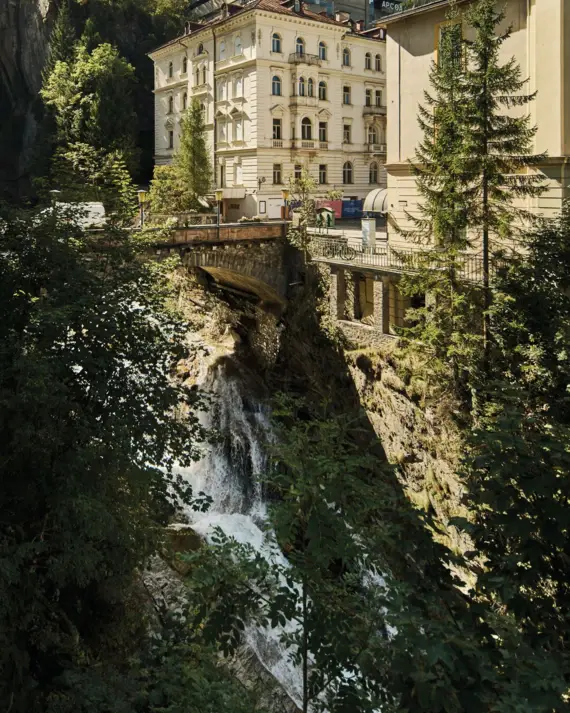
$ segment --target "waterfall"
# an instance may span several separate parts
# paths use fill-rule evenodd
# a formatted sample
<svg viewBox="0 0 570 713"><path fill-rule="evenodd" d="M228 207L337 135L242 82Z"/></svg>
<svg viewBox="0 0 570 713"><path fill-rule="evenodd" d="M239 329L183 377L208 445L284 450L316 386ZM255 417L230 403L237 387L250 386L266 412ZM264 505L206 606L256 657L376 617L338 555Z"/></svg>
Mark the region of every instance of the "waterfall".
<svg viewBox="0 0 570 713"><path fill-rule="evenodd" d="M195 493L202 492L211 497L212 503L207 513L196 512L188 508L185 514L193 530L207 540L215 527L220 527L225 534L241 543L247 543L272 561L287 564L270 533L262 529L268 515L262 487L256 476L266 472L268 460L262 444L270 438L271 433L268 408L252 394L252 389L243 376L243 369L231 356L218 359L215 350L210 350L210 358L201 366L198 381L201 388L212 396L212 402L208 410L200 414L202 425L218 434L216 440L205 447L202 459L179 471L191 485ZM264 668L280 685L294 703L300 708L302 696L302 678L300 669L289 660L288 651L280 640L284 629L248 626L244 633L244 642Z"/></svg>

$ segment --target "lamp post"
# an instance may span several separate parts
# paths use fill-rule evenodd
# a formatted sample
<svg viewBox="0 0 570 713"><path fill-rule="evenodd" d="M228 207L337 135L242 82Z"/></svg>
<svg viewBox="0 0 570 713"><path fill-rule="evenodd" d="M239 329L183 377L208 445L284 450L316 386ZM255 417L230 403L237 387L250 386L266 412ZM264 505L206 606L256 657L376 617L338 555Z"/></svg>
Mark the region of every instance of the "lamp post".
<svg viewBox="0 0 570 713"><path fill-rule="evenodd" d="M215 196L217 205L217 236L218 242L220 235L220 214L221 202L223 199L223 190L218 188L215 192Z"/></svg>
<svg viewBox="0 0 570 713"><path fill-rule="evenodd" d="M290 193L288 189L282 189L282 195L284 202L284 218L286 221L288 216L287 213L287 201L289 197Z"/></svg>
<svg viewBox="0 0 570 713"><path fill-rule="evenodd" d="M144 226L145 212L145 205L147 201L148 196L148 192L142 189L137 191L138 202L139 204L140 222L140 226L141 230Z"/></svg>

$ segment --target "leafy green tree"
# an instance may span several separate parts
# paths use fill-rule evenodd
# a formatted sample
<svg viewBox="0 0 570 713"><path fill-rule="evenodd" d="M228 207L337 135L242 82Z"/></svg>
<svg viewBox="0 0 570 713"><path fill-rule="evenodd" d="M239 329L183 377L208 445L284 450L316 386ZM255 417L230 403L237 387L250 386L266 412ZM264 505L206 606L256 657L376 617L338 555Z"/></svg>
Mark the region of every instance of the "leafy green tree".
<svg viewBox="0 0 570 713"><path fill-rule="evenodd" d="M465 136L465 153L469 158L469 180L474 192L469 214L469 226L480 234L483 256L483 280L485 305L484 334L486 346L489 339L490 263L494 253L501 248L501 238L516 239L525 224L534 219L534 214L515 204L517 200L539 196L543 189L541 174L530 171L544 160L544 154L533 154L533 140L537 128L531 124L530 116L522 111L535 98L535 94L524 93L526 82L514 57L502 64L500 60L500 52L512 33L511 27L500 33L497 29L507 16L504 9L497 10L494 0L479 0L466 10L466 21L474 30L475 36L472 41L466 41L466 72L465 77L467 116ZM492 236L497 241L494 248L490 242Z"/></svg>
<svg viewBox="0 0 570 713"><path fill-rule="evenodd" d="M133 236L115 225L103 235L83 232L74 211L58 204L51 209L2 217L0 261L2 307L0 365L0 438L4 447L0 467L0 673L0 698L13 713L45 711L46 696L54 696L61 675L96 660L101 633L110 622L110 614L131 586L134 572L156 548L161 530L180 498L190 503L192 495L187 486L171 469L175 460L191 463L203 431L191 414L200 397L170 378L177 360L184 355L185 326L164 307L169 293L163 267L146 262ZM190 409L187 420L175 417L184 404Z"/></svg>
<svg viewBox="0 0 570 713"><path fill-rule="evenodd" d="M83 143L107 151L121 151L127 160L132 162L134 155L134 128L136 124L133 101L134 68L121 57L116 49L108 44L101 44L89 52L83 45L77 44L73 61L58 61L40 91L45 103L53 111L57 127L59 144Z"/></svg>
<svg viewBox="0 0 570 713"><path fill-rule="evenodd" d="M288 232L288 239L294 246L304 251L308 250L311 237L308 229L316 225L316 215L314 194L317 186L316 182L306 167L303 167L300 177L290 176L288 182L290 194L289 201L293 201L297 206L295 209L296 217Z"/></svg>
<svg viewBox="0 0 570 713"><path fill-rule="evenodd" d="M180 145L174 156L172 164L168 166L156 166L149 196L152 213L180 213L200 209L201 205L198 199L210 193L212 180L211 159L205 133L204 116L198 100L194 98L189 108L182 118L181 127Z"/></svg>
<svg viewBox="0 0 570 713"><path fill-rule="evenodd" d="M300 673L299 705L303 711L370 713L376 710L444 713L487 710L508 711L550 711L558 706L563 688L555 670L520 639L514 623L482 602L468 600L449 571L450 553L434 542L428 528L435 525L410 506L374 444L351 418L312 414L309 408L285 402L278 413L281 424L277 426L273 468L265 483L271 498L270 520L279 548L271 558L219 535L216 545L189 558L193 565L191 585L198 605L198 618L207 639L222 641L222 649L230 653L237 648L246 622L281 628L281 637ZM284 564L280 551L285 553L289 562Z"/></svg>
<svg viewBox="0 0 570 713"><path fill-rule="evenodd" d="M570 399L568 393L570 378L570 214L567 206L560 219L545 225L530 235L525 256L515 258L502 280L490 314L494 340L488 383L478 411L465 472L469 507L473 514L473 523L464 523L473 538L476 550L485 563L477 582L478 591L500 603L513 615L533 648L544 651L562 666L568 684L570 680L569 634L570 628L570 529L568 473L570 469Z"/></svg>

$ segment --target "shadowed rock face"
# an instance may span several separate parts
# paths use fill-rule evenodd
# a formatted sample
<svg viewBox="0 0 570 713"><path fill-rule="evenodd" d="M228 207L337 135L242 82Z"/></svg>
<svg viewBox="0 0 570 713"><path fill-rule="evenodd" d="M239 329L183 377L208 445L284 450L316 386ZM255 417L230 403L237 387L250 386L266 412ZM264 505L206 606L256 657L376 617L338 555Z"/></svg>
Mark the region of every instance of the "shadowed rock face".
<svg viewBox="0 0 570 713"><path fill-rule="evenodd" d="M26 193L29 180L29 168L37 127L38 93L41 86L42 70L47 56L49 35L57 12L58 0L1 0L0 5L0 195L16 196Z"/></svg>

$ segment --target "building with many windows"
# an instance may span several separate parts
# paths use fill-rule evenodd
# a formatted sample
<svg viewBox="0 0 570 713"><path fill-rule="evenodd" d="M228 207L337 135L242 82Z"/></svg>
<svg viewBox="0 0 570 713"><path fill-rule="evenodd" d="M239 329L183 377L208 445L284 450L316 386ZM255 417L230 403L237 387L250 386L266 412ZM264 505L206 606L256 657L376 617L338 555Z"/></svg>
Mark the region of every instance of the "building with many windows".
<svg viewBox="0 0 570 713"><path fill-rule="evenodd" d="M385 46L382 29L364 30L363 23L346 22L310 11L298 1L293 6L273 0L254 0L250 3L226 5L221 15L205 23L187 23L185 34L150 53L155 66L155 159L158 164L168 163L178 145L181 113L195 97L203 107L214 168L215 186L223 188L223 213L231 221L245 215L279 218L283 204L282 192L291 176L299 176L305 166L318 183L317 197L325 198L330 189L341 190L344 198L363 199L372 188L385 184L386 126L385 71Z"/></svg>

